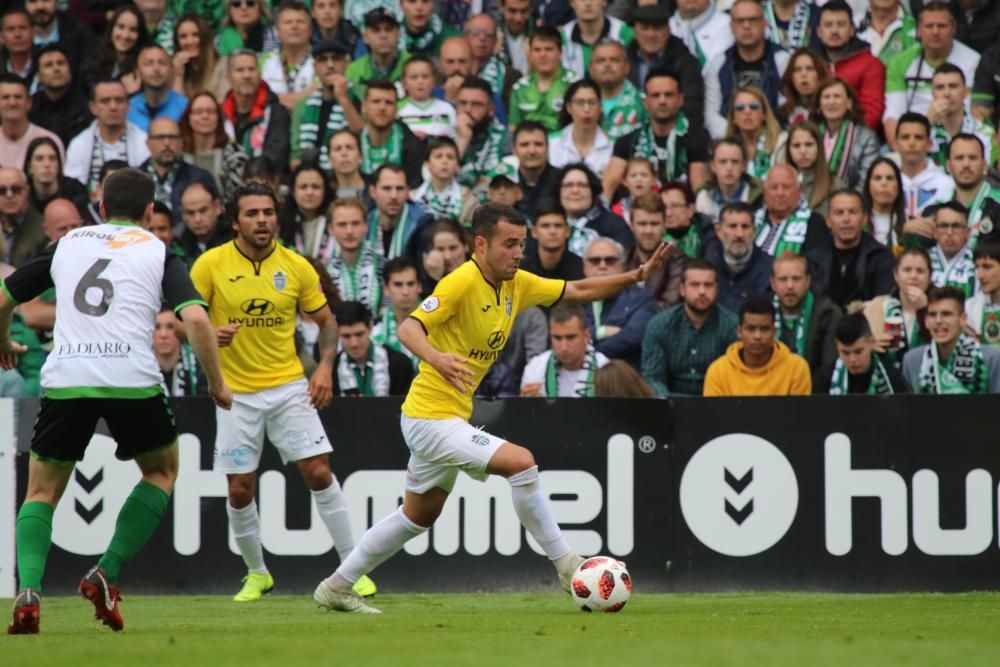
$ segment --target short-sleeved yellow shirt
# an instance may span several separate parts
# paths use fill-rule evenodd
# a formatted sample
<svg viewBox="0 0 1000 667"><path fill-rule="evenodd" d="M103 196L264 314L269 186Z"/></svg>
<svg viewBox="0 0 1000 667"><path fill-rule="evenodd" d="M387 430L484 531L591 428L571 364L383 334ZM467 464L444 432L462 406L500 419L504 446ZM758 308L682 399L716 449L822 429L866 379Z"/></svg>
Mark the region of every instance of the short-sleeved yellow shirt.
<svg viewBox="0 0 1000 667"><path fill-rule="evenodd" d="M227 383L236 393L254 393L303 378L304 372L295 350L294 335L297 311L314 312L326 306L326 300L319 287L319 276L304 257L276 243L274 250L260 262L255 262L241 252L233 241L207 251L197 259L191 271L191 278L196 288L209 304L212 323L217 327L237 323L241 326L230 345L220 350L222 372Z"/></svg>
<svg viewBox="0 0 1000 667"><path fill-rule="evenodd" d="M505 346L515 318L519 312L536 305L552 305L561 298L565 289L565 281L541 278L523 270L517 271L513 279L502 283L497 289L487 281L474 260L469 260L439 282L433 294L425 299L411 316L422 324L433 347L442 352L451 352L465 357L474 374L473 381L477 387ZM472 410L472 393L462 394L446 380L429 364L422 361L402 408L403 413L411 418L440 419L456 417L469 420Z"/></svg>

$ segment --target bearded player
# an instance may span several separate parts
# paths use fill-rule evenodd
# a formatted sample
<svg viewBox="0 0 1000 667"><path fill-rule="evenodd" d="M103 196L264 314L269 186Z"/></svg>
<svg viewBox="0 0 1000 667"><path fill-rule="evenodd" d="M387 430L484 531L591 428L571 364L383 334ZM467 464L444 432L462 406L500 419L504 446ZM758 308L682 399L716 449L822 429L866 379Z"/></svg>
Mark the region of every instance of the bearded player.
<svg viewBox="0 0 1000 667"><path fill-rule="evenodd" d="M661 245L647 262L630 272L568 282L542 278L518 269L527 233L525 216L509 206L489 203L478 208L473 217L474 257L441 280L433 293L397 328L400 341L422 361L402 408L401 429L411 454L407 469L404 505L371 527L333 575L319 583L313 598L323 608L345 612L380 613L351 589L355 583L402 548L407 541L427 531L440 514L461 470L480 482L490 475L501 475L510 482L516 515L553 563L565 590L582 558L570 549L553 515L548 497L540 487L538 469L531 451L469 425L474 391L501 352L518 313L535 305L551 306L563 298L577 302L600 301L644 280L661 265L667 246Z"/></svg>

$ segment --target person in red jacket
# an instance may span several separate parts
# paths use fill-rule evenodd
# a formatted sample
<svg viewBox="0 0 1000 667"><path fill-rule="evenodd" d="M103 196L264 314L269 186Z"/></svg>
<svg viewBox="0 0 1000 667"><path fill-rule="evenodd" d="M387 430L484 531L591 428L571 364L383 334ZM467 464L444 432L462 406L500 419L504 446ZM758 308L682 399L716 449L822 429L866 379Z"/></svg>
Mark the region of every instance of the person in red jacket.
<svg viewBox="0 0 1000 667"><path fill-rule="evenodd" d="M884 104L886 69L882 61L871 53L870 45L856 36L851 6L844 0L831 0L821 8L817 34L822 44L822 51L834 75L842 79L855 91L861 102L866 126L877 131L881 123Z"/></svg>

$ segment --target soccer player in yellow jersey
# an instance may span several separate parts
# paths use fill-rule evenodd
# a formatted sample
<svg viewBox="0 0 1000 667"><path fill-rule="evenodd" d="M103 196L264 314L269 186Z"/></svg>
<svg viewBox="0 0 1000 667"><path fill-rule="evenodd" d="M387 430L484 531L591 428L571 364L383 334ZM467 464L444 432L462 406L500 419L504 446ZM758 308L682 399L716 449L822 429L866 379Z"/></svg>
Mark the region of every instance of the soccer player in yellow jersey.
<svg viewBox="0 0 1000 667"><path fill-rule="evenodd" d="M351 553L354 544L345 497L328 464L332 448L317 413L332 400L332 369L338 341L336 323L320 289L318 274L302 256L276 243L278 201L271 187L253 182L236 189L226 211L236 233L233 241L203 253L191 269L192 282L207 302L221 349L222 373L235 393L231 412L218 410L214 470L226 473L228 481L228 516L235 539L249 571L234 601L255 601L275 585L264 563L256 496L256 477L265 431L285 463L294 462L312 493L320 515L330 533L342 561ZM307 384L294 344L295 319L300 309L319 325L320 364ZM356 580L359 593L373 595L375 587L369 578Z"/></svg>
<svg viewBox="0 0 1000 667"><path fill-rule="evenodd" d="M508 479L517 516L554 564L564 589L569 590L569 580L582 558L570 550L551 511L547 495L540 489L538 469L531 451L469 425L474 390L503 349L517 313L536 305L551 306L562 298L581 303L604 299L644 279L661 265L666 247L662 245L645 264L630 272L575 281L549 280L518 269L527 232L525 217L511 207L490 202L478 208L473 217L474 257L440 281L434 292L397 328L400 341L421 360L418 374L402 407L401 430L412 455L407 467L404 504L370 528L332 576L320 582L314 593L314 601L330 610L379 614L351 589L356 582L403 547L406 542L429 529L440 514L460 470L481 481L492 473Z"/></svg>

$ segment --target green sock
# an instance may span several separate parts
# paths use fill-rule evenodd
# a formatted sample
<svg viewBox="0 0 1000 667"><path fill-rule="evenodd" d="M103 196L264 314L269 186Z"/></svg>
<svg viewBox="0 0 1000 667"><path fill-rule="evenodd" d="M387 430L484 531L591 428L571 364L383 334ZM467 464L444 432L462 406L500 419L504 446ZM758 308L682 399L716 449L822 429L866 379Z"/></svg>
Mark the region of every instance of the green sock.
<svg viewBox="0 0 1000 667"><path fill-rule="evenodd" d="M144 481L140 481L125 502L117 518L114 534L107 550L98 564L104 571L110 582L115 582L123 565L133 559L153 534L166 510L170 495L158 487Z"/></svg>
<svg viewBox="0 0 1000 667"><path fill-rule="evenodd" d="M16 524L16 544L17 562L20 588L31 588L39 592L41 591L41 582L48 553L51 547L52 523L54 507L45 502L35 501L23 504L18 513Z"/></svg>

